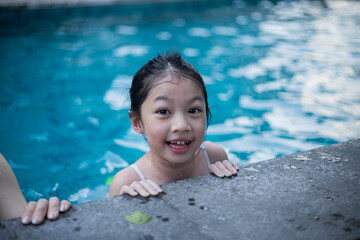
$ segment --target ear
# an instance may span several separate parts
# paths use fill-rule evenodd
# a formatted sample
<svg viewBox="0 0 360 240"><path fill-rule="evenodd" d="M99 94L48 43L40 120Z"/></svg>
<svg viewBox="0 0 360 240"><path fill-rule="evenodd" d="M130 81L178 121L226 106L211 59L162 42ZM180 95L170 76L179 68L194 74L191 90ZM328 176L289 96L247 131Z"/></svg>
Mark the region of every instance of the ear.
<svg viewBox="0 0 360 240"><path fill-rule="evenodd" d="M139 115L130 110L128 112L132 127L137 133L144 134L143 128L141 122Z"/></svg>

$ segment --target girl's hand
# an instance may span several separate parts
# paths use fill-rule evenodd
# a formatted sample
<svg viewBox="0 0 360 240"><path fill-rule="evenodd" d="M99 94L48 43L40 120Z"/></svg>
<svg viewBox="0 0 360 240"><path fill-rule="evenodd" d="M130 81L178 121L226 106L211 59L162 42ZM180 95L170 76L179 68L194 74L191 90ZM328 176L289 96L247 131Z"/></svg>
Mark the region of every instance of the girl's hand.
<svg viewBox="0 0 360 240"><path fill-rule="evenodd" d="M26 210L23 214L21 218L22 223L26 225L28 224L32 224L37 225L41 224L46 218L50 220L55 220L59 217L59 212L65 212L69 210L71 206L71 203L65 200L62 201L60 205L59 200L57 197L50 197L49 201L45 199L41 199L36 202L32 201L27 204Z"/></svg>
<svg viewBox="0 0 360 240"><path fill-rule="evenodd" d="M239 170L239 167L237 163L235 162L231 163L227 160L223 160L225 161L218 161L213 164L212 163L209 167L210 172L215 174L217 176L223 178L224 176L229 177L234 176L232 175L237 175L237 171Z"/></svg>
<svg viewBox="0 0 360 240"><path fill-rule="evenodd" d="M155 196L164 191L159 187L159 185L148 179L144 181L137 181L133 182L130 186L126 185L124 185L121 189L120 194L127 194L132 196L136 196L139 194L143 197Z"/></svg>

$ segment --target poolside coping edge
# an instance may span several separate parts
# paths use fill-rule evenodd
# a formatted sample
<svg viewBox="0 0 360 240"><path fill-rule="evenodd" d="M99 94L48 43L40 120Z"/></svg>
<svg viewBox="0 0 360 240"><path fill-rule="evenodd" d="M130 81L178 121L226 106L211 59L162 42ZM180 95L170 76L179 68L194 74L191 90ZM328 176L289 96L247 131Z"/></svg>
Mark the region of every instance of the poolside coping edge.
<svg viewBox="0 0 360 240"><path fill-rule="evenodd" d="M358 239L360 235L360 139L349 141L247 165L241 167L238 176L221 179L209 174L204 176L170 183L163 186L165 193L157 197L148 198L121 196L75 205L69 212L62 214L56 222L47 221L39 226L23 226L19 219L0 222L0 239L77 239L81 238L94 239L104 238L145 239L336 239ZM152 217L147 224L138 225L127 222L124 217L138 210Z"/></svg>

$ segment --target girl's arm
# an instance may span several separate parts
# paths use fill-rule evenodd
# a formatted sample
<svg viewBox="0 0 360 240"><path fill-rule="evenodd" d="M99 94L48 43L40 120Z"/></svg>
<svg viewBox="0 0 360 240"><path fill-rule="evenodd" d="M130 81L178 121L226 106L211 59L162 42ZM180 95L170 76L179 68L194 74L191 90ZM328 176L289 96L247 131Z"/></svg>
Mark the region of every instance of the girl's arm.
<svg viewBox="0 0 360 240"><path fill-rule="evenodd" d="M143 197L155 196L162 192L162 190L159 185L155 183L149 179L144 180L140 180L135 170L129 167L118 172L115 176L111 184L109 193L109 197L122 194L127 194L132 196L136 196L140 194Z"/></svg>
<svg viewBox="0 0 360 240"><path fill-rule="evenodd" d="M208 142L204 142L206 149L210 159L210 163L211 163L209 167L210 172L221 178L227 176L225 177L230 177L234 175L237 175L237 171L239 170L239 166L236 162L230 163L228 159L227 155L224 149L218 145L212 142L206 141Z"/></svg>
<svg viewBox="0 0 360 240"><path fill-rule="evenodd" d="M5 220L15 218L22 216L22 224L41 224L46 217L51 220L55 220L59 215L59 211L63 212L69 210L71 205L68 201L64 200L59 204L58 198L54 197L48 201L45 199L41 199L37 202L31 202L27 203L21 191L16 177L11 168L5 159L0 152L0 220Z"/></svg>
<svg viewBox="0 0 360 240"><path fill-rule="evenodd" d="M27 203L21 191L17 180L11 168L3 156L0 153L0 220L5 220L20 217L22 213L26 210Z"/></svg>

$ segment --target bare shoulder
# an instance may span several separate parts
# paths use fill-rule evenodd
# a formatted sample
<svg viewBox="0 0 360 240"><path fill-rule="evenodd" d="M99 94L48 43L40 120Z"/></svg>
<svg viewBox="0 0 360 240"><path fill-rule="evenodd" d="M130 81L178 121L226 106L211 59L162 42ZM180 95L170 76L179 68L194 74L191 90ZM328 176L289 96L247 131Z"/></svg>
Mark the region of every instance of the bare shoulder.
<svg viewBox="0 0 360 240"><path fill-rule="evenodd" d="M111 197L119 194L122 187L126 185L131 185L134 181L138 181L140 180L134 169L130 167L128 167L124 169L119 171L114 177L112 182L110 186L109 195L109 197Z"/></svg>
<svg viewBox="0 0 360 240"><path fill-rule="evenodd" d="M205 142L204 143L205 147L210 159L211 163L216 163L214 162L221 161L229 159L228 158L226 153L224 149L220 146L212 142L208 141L207 141Z"/></svg>

